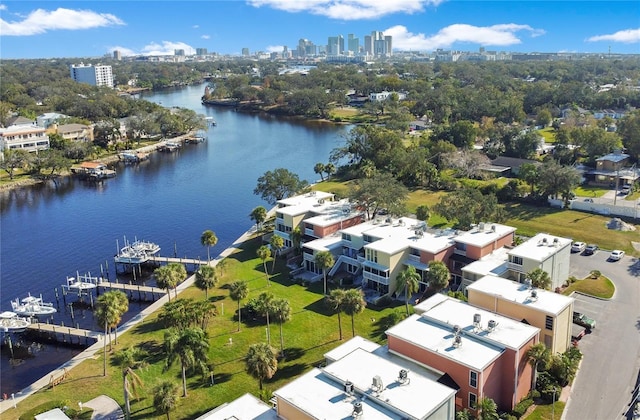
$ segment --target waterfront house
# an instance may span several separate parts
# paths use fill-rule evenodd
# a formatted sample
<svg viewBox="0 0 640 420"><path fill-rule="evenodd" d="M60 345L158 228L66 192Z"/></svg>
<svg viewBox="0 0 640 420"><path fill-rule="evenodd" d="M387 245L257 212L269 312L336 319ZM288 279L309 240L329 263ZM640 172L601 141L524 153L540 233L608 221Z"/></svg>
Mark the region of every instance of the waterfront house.
<svg viewBox="0 0 640 420"><path fill-rule="evenodd" d="M48 149L50 145L49 137L46 133L44 128L38 126L31 120L21 117L10 119L6 128L0 128L0 151L4 155L4 150L14 150L18 149L25 150L29 152L35 152Z"/></svg>

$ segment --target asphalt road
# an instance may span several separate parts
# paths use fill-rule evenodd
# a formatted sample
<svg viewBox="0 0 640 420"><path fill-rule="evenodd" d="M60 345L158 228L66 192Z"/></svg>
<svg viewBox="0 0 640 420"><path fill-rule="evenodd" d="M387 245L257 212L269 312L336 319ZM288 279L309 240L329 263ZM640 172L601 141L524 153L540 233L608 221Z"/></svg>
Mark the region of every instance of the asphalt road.
<svg viewBox="0 0 640 420"><path fill-rule="evenodd" d="M568 404L562 416L567 420L611 420L627 418L632 397L632 392L636 384L640 367L640 260L628 256L618 262L607 262L609 252L601 250L589 257L574 253L571 257L571 274L579 278L584 278L592 270L598 270L613 281L616 287L615 295L609 301L576 295L575 308L595 318L598 326L592 332L581 339L579 347L583 353L583 360L572 388Z"/></svg>

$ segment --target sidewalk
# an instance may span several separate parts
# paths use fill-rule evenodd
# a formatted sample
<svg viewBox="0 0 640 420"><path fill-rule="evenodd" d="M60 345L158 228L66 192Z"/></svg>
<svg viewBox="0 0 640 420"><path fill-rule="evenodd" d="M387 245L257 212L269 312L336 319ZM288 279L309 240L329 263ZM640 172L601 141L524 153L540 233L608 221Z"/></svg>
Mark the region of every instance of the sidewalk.
<svg viewBox="0 0 640 420"><path fill-rule="evenodd" d="M64 374L64 368L68 371L85 360L93 358L95 354L102 351L106 336L102 338L72 359L33 383L28 387L15 394L10 395L8 399L0 401L0 414L12 408L34 393L49 386L50 376L58 377ZM117 328L117 333L121 334L126 332L141 322L149 315L161 308L168 300L168 296L165 294L126 323ZM220 261L238 250L240 245L254 235L256 229L254 225L227 248L220 253L215 259L211 260L209 264L215 267ZM177 287L177 293L180 293L192 285L195 280L195 274L189 277ZM110 419L115 417L99 417L102 419Z"/></svg>

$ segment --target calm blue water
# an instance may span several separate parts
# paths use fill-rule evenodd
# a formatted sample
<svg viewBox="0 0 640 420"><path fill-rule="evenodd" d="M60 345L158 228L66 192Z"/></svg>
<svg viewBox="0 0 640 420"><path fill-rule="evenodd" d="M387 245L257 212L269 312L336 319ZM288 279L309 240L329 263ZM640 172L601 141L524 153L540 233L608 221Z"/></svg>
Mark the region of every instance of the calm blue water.
<svg viewBox="0 0 640 420"><path fill-rule="evenodd" d="M180 106L214 118L218 124L208 129L208 142L195 145L185 145L181 151L172 154L154 153L148 161L135 166L117 166L117 177L97 184L71 179L64 180L56 187L52 185L17 190L0 194L0 310L11 310L10 301L31 294L42 294L45 300L56 303L55 293L70 275L89 272L96 274L108 272L110 279L115 279L113 257L117 249L116 242L138 238L158 243L162 248L161 255L172 256L176 249L179 256L206 258L207 250L200 243L200 234L207 229L214 230L219 242L211 251L212 257L222 251L251 226L248 214L258 205L270 206L252 193L258 178L267 171L280 167L286 168L310 182L318 179L312 168L316 162L327 162L330 151L343 143L348 128L325 124L313 124L264 116L238 113L230 109L207 107L200 104L204 84L142 96L147 100L169 107ZM18 367L8 367L8 355L2 353L1 392L15 392L43 375L73 354L69 349L47 347ZM53 318L54 323L76 323L85 328L96 329L91 311L77 312L73 322L64 306ZM127 319L140 310L142 304L132 304ZM54 366L41 367L44 358Z"/></svg>

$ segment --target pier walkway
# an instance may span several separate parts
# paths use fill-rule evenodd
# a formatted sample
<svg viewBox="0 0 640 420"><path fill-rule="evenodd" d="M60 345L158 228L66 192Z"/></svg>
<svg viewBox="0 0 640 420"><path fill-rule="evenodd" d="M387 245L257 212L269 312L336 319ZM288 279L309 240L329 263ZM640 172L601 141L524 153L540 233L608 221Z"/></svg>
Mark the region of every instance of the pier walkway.
<svg viewBox="0 0 640 420"><path fill-rule="evenodd" d="M201 259L195 259L175 257L149 256L147 260L152 262L175 263L190 264L197 265L206 265L208 261L199 260Z"/></svg>
<svg viewBox="0 0 640 420"><path fill-rule="evenodd" d="M42 323L32 323L26 328L29 330L49 334L55 336L56 342L59 337L65 342L73 343L73 339L77 337L77 344L82 344L89 345L89 339L101 340L103 334L95 331L88 330L58 325ZM80 339L85 339L83 344Z"/></svg>

